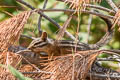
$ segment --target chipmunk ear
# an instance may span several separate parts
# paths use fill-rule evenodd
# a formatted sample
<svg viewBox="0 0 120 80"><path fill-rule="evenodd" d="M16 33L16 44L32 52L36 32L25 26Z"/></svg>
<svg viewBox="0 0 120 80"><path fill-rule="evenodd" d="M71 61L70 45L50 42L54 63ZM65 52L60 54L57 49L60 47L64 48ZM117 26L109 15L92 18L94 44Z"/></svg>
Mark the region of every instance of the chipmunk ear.
<svg viewBox="0 0 120 80"><path fill-rule="evenodd" d="M47 40L47 33L46 32L42 32L41 39L45 41Z"/></svg>

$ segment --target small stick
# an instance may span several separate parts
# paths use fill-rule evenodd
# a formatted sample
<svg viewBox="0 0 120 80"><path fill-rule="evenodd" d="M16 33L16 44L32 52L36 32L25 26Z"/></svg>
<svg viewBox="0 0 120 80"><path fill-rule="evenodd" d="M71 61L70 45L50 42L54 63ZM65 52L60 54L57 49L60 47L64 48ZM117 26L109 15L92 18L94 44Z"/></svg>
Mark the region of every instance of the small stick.
<svg viewBox="0 0 120 80"><path fill-rule="evenodd" d="M37 38L33 37L32 37L25 35L22 34L21 37L23 37L28 38L33 40Z"/></svg>
<svg viewBox="0 0 120 80"><path fill-rule="evenodd" d="M97 58L97 61L111 61L120 62L119 60L106 58Z"/></svg>
<svg viewBox="0 0 120 80"><path fill-rule="evenodd" d="M89 16L87 29L88 34L87 35L87 42L88 44L90 33L91 24L92 22L92 18L93 18L91 14ZM93 11L93 9L90 10Z"/></svg>
<svg viewBox="0 0 120 80"><path fill-rule="evenodd" d="M100 78L108 78L108 77L113 79L110 80L114 79L116 80L120 78L119 74L120 76L120 73L115 73L116 74L118 75L114 75L114 74L113 72L113 75L109 74L108 75L106 74L102 74L92 73L87 74L93 76ZM115 78L116 78L117 79L115 79Z"/></svg>
<svg viewBox="0 0 120 80"><path fill-rule="evenodd" d="M113 10L116 12L118 11L118 7L114 4L112 0L106 0Z"/></svg>
<svg viewBox="0 0 120 80"><path fill-rule="evenodd" d="M24 57L22 56L23 59L34 68L38 71L41 71L39 68L29 62L29 60L28 60Z"/></svg>
<svg viewBox="0 0 120 80"><path fill-rule="evenodd" d="M42 33L41 26L42 15L40 15L38 22L38 28L40 36L41 36ZM47 4L48 0L45 0L43 7L44 10Z"/></svg>
<svg viewBox="0 0 120 80"><path fill-rule="evenodd" d="M113 16L101 14L99 11L99 13L97 12L86 10L81 10L82 13L92 14L98 16L110 19L114 19L114 17ZM46 9L42 10L44 9L39 9L40 11L47 12L52 12L50 11L58 12L62 12L60 11L67 12L73 12L71 13L75 12L75 10L67 9ZM77 10L76 12L78 12Z"/></svg>
<svg viewBox="0 0 120 80"><path fill-rule="evenodd" d="M22 72L20 73L27 74L38 74L42 73L49 74L54 74L52 72L40 71L42 70L38 71L28 72Z"/></svg>

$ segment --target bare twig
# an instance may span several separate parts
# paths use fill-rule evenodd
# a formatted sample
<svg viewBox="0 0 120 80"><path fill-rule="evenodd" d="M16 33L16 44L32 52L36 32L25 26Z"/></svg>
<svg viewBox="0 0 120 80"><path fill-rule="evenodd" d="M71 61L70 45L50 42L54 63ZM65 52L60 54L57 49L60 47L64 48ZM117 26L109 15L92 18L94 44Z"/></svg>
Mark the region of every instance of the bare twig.
<svg viewBox="0 0 120 80"><path fill-rule="evenodd" d="M38 28L40 36L41 36L42 33L41 26L42 15L40 15L38 22ZM47 4L48 0L45 0L44 3L43 8L44 10Z"/></svg>
<svg viewBox="0 0 120 80"><path fill-rule="evenodd" d="M0 6L0 8L17 8L17 6L9 6L4 5Z"/></svg>
<svg viewBox="0 0 120 80"><path fill-rule="evenodd" d="M120 54L120 50L106 50L102 49L104 50L97 50L101 52L101 53L105 53L115 55L119 57L120 57L119 52Z"/></svg>
<svg viewBox="0 0 120 80"><path fill-rule="evenodd" d="M116 12L118 11L118 7L114 4L112 0L106 0L113 10Z"/></svg>
<svg viewBox="0 0 120 80"><path fill-rule="evenodd" d="M25 35L22 34L21 37L23 37L28 38L33 40L37 38L33 37L32 37Z"/></svg>
<svg viewBox="0 0 120 80"><path fill-rule="evenodd" d="M35 71L37 72L34 71L32 72L22 72L20 73L27 74L38 74L42 73L47 74L54 74L52 72L40 71Z"/></svg>
<svg viewBox="0 0 120 80"><path fill-rule="evenodd" d="M96 12L85 10L81 10L82 13L92 14L98 16L110 19L113 19L115 17L108 15L106 15ZM47 12L51 12L52 11L57 12L61 11L68 12L75 12L75 10L67 9L43 9L45 10L41 9L40 10L40 11ZM78 12L78 11L77 10L77 12Z"/></svg>
<svg viewBox="0 0 120 80"><path fill-rule="evenodd" d="M72 16L71 14L69 18L68 16L68 18L63 25L63 27L59 30L57 38L57 40L60 40L64 35L65 31L70 23L71 20L73 16L73 13Z"/></svg>
<svg viewBox="0 0 120 80"><path fill-rule="evenodd" d="M65 2L65 0L56 0L59 1Z"/></svg>
<svg viewBox="0 0 120 80"><path fill-rule="evenodd" d="M87 29L88 34L87 35L87 44L89 40L90 30L91 25L92 21L92 15L90 14L89 16ZM90 10L93 11L93 9Z"/></svg>
<svg viewBox="0 0 120 80"><path fill-rule="evenodd" d="M104 50L90 50L89 54L88 54L81 58L82 59L83 59L93 54L98 54L105 53L115 55L119 57L120 57L119 52L120 54L120 50L108 50L102 49ZM83 51L79 51L76 53L80 54L78 53L83 53ZM89 51L88 49L87 53ZM85 50L85 52L86 52L86 51Z"/></svg>
<svg viewBox="0 0 120 80"><path fill-rule="evenodd" d="M115 79L119 79L120 78L120 74L118 73L114 73L116 74L115 76L113 72L113 75L108 75L110 74L106 75L108 74L98 74L94 73L90 73L88 74L96 77L99 78L109 78L107 77L113 78L110 80Z"/></svg>
<svg viewBox="0 0 120 80"><path fill-rule="evenodd" d="M2 10L0 11L12 17L14 16L14 15L6 11Z"/></svg>
<svg viewBox="0 0 120 80"><path fill-rule="evenodd" d="M110 13L114 13L115 15L115 11L112 10L101 6L96 5L86 4L86 8L87 7L93 8L105 11Z"/></svg>
<svg viewBox="0 0 120 80"><path fill-rule="evenodd" d="M28 61L23 55L22 57L23 59L34 68L38 71L42 71L41 70L30 62L29 63L29 59Z"/></svg>
<svg viewBox="0 0 120 80"><path fill-rule="evenodd" d="M119 60L115 59L103 58L97 58L97 61L113 61L120 62Z"/></svg>
<svg viewBox="0 0 120 80"><path fill-rule="evenodd" d="M57 23L52 19L45 15L42 11L38 11L38 13L48 20L52 23L58 28L60 29L60 25ZM35 8L31 6L31 5L27 3L22 0L16 0L19 2L32 9L33 11ZM71 34L69 32L65 31L66 35L70 37L71 39L75 40L75 37Z"/></svg>

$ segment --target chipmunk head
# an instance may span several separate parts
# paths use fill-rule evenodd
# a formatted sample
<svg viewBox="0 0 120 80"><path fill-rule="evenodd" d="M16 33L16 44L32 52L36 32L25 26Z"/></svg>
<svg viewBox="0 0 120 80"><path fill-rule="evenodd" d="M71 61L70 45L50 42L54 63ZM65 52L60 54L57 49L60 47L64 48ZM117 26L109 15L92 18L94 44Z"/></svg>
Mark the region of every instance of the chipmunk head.
<svg viewBox="0 0 120 80"><path fill-rule="evenodd" d="M47 48L50 48L51 43L52 44L50 39L48 39L47 34L46 32L42 32L42 34L40 38L37 38L32 41L28 47L28 49L33 51L34 52L45 52L49 49Z"/></svg>

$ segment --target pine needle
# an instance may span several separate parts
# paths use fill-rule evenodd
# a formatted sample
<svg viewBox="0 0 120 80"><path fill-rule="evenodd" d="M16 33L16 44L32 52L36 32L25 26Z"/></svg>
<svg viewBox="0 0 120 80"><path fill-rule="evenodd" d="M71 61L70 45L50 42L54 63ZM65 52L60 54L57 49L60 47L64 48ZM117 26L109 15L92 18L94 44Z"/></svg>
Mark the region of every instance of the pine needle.
<svg viewBox="0 0 120 80"><path fill-rule="evenodd" d="M86 8L86 4L96 3L100 3L102 1L100 0L66 0L64 1L68 4L70 4L69 8L77 10L75 11L77 12L79 10L85 10Z"/></svg>

